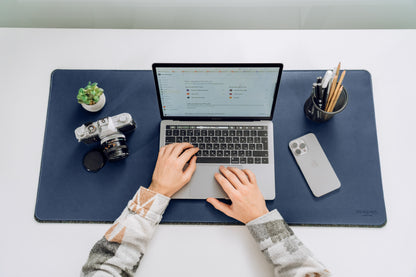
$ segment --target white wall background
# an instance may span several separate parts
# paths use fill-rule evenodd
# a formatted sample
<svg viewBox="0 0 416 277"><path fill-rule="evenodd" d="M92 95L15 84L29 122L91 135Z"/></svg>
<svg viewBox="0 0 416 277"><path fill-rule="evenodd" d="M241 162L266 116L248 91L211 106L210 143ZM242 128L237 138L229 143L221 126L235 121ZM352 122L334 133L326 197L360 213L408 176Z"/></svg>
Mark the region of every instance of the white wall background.
<svg viewBox="0 0 416 277"><path fill-rule="evenodd" d="M179 29L375 29L396 29L416 28L416 0L0 0L0 27L59 27L66 28L114 28Z"/></svg>

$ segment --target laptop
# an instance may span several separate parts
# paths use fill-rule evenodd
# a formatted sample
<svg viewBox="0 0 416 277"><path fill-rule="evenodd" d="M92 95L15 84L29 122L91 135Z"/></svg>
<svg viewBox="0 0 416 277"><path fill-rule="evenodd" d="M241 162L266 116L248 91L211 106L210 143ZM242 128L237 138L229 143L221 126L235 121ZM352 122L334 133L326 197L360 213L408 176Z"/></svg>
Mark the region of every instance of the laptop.
<svg viewBox="0 0 416 277"><path fill-rule="evenodd" d="M274 110L283 67L281 63L249 64L178 64L156 63L152 65L162 121L160 125L160 147L171 143L182 142L188 142L201 149L197 154L197 168L190 182L174 195L173 198L186 199L227 198L225 193L215 179L214 174L219 171L219 166L231 166L243 169L250 169L256 175L257 183L265 199L270 200L275 199L275 168L272 118Z"/></svg>

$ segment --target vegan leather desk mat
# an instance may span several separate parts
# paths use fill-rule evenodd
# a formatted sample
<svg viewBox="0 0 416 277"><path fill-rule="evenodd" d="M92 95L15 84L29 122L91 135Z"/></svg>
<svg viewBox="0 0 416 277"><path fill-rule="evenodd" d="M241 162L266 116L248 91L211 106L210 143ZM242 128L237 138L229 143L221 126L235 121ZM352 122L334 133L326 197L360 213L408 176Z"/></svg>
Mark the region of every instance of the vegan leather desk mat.
<svg viewBox="0 0 416 277"><path fill-rule="evenodd" d="M145 70L55 70L52 74L38 190L35 212L35 218L41 222L112 222L117 218L141 185L147 187L150 183L159 147L159 132L160 116L152 72ZM303 104L310 94L312 85L317 76L323 76L325 72L315 70L283 71L274 115L276 198L266 203L270 210L276 207L289 224L326 225L381 226L387 222L383 195L373 101L371 75L365 70L348 70L343 84L349 93L349 103L344 111L325 123L314 123L304 117ZM99 144L89 145L78 143L74 135L74 129L84 123L98 120L103 117L115 115L123 112L129 112L137 123L137 129L126 137L130 155L127 159L116 162L108 162L98 173L89 173L82 166L83 155ZM289 141L310 132L315 133L341 182L341 189L320 198L314 198L288 148ZM216 210L204 200L171 200L162 220L166 223L234 224L238 222ZM104 108L98 113L87 112L75 101L78 88L86 86L88 81L97 82L104 90L107 102Z"/></svg>

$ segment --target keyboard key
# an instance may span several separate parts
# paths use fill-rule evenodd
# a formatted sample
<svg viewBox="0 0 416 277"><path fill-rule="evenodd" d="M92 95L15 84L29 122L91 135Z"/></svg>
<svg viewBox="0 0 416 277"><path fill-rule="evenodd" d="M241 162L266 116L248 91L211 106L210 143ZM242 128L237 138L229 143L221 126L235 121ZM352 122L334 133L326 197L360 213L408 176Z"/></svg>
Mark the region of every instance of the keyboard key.
<svg viewBox="0 0 416 277"><path fill-rule="evenodd" d="M230 130L229 133L230 136L235 136L236 135L235 130Z"/></svg>
<svg viewBox="0 0 416 277"><path fill-rule="evenodd" d="M197 141L198 143L202 143L203 141L203 137L197 137Z"/></svg>
<svg viewBox="0 0 416 277"><path fill-rule="evenodd" d="M257 135L261 137L267 136L267 131L257 131Z"/></svg>
<svg viewBox="0 0 416 277"><path fill-rule="evenodd" d="M225 151L222 150L218 150L217 152L217 156L221 156L219 157L223 156L223 152Z"/></svg>
<svg viewBox="0 0 416 277"><path fill-rule="evenodd" d="M220 143L224 143L225 142L225 138L223 137L219 137L218 142Z"/></svg>
<svg viewBox="0 0 416 277"><path fill-rule="evenodd" d="M218 137L212 137L211 140L212 143L217 143L218 141Z"/></svg>
<svg viewBox="0 0 416 277"><path fill-rule="evenodd" d="M262 163L264 164L268 164L268 158L262 158Z"/></svg>
<svg viewBox="0 0 416 277"><path fill-rule="evenodd" d="M208 136L212 136L210 137L214 136L214 130L208 130Z"/></svg>
<svg viewBox="0 0 416 277"><path fill-rule="evenodd" d="M206 147L206 145L202 143L201 144L200 143L198 147L202 150L204 150Z"/></svg>
<svg viewBox="0 0 416 277"><path fill-rule="evenodd" d="M186 136L186 130L180 130L180 134L179 132L180 136Z"/></svg>
<svg viewBox="0 0 416 277"><path fill-rule="evenodd" d="M220 146L219 144L213 144L213 149L217 150L221 147Z"/></svg>
<svg viewBox="0 0 416 277"><path fill-rule="evenodd" d="M241 137L243 134L244 133L240 130L238 130L237 132L236 130L236 135Z"/></svg>
<svg viewBox="0 0 416 277"><path fill-rule="evenodd" d="M248 133L251 133L247 130L245 130L244 132L243 130L243 134L246 138L247 137L251 134Z"/></svg>
<svg viewBox="0 0 416 277"><path fill-rule="evenodd" d="M216 155L216 150L210 150L210 155L211 157L215 157Z"/></svg>
<svg viewBox="0 0 416 277"><path fill-rule="evenodd" d="M247 140L246 137L241 137L240 140L241 143L246 143Z"/></svg>
<svg viewBox="0 0 416 277"><path fill-rule="evenodd" d="M232 158L231 159L231 163L234 164L239 164L240 163L239 159L240 160L238 157L234 157Z"/></svg>
<svg viewBox="0 0 416 277"><path fill-rule="evenodd" d="M229 150L224 150L224 155L225 157L229 157L230 155L231 154Z"/></svg>
<svg viewBox="0 0 416 277"><path fill-rule="evenodd" d="M255 150L255 144L249 144L249 150Z"/></svg>
<svg viewBox="0 0 416 277"><path fill-rule="evenodd" d="M198 136L197 137L201 135L200 130L194 130L194 136Z"/></svg>
<svg viewBox="0 0 416 277"><path fill-rule="evenodd" d="M223 130L222 132L222 136L224 136L225 137L229 135L228 130Z"/></svg>
<svg viewBox="0 0 416 277"><path fill-rule="evenodd" d="M261 158L255 158L255 164L261 164Z"/></svg>
<svg viewBox="0 0 416 277"><path fill-rule="evenodd" d="M238 151L236 150L232 150L231 152L231 156L234 157L238 155Z"/></svg>
<svg viewBox="0 0 416 277"><path fill-rule="evenodd" d="M248 157L252 156L252 151L251 150L247 150L245 154L246 157Z"/></svg>
<svg viewBox="0 0 416 277"><path fill-rule="evenodd" d="M209 150L203 150L202 152L203 156L209 156Z"/></svg>
<svg viewBox="0 0 416 277"><path fill-rule="evenodd" d="M241 157L245 155L245 151L244 150L240 150L239 152L238 150L238 156Z"/></svg>
<svg viewBox="0 0 416 277"><path fill-rule="evenodd" d="M186 133L187 136L193 136L193 130L187 130Z"/></svg>
<svg viewBox="0 0 416 277"><path fill-rule="evenodd" d="M172 130L166 130L166 136L172 136Z"/></svg>
<svg viewBox="0 0 416 277"><path fill-rule="evenodd" d="M239 137L233 137L233 143L239 143Z"/></svg>
<svg viewBox="0 0 416 277"><path fill-rule="evenodd" d="M165 139L165 143L166 142L172 143L175 142L175 137L166 137Z"/></svg>
<svg viewBox="0 0 416 277"><path fill-rule="evenodd" d="M198 157L196 162L199 163L214 163L229 164L230 162L230 158L228 157Z"/></svg>
<svg viewBox="0 0 416 277"><path fill-rule="evenodd" d="M220 147L220 149L224 150L227 149L227 145L225 144L221 144Z"/></svg>
<svg viewBox="0 0 416 277"><path fill-rule="evenodd" d="M247 163L249 164L253 164L254 163L254 159L252 157L248 157L247 159Z"/></svg>
<svg viewBox="0 0 416 277"><path fill-rule="evenodd" d="M205 143L210 143L211 139L210 137L205 137L204 140Z"/></svg>
<svg viewBox="0 0 416 277"><path fill-rule="evenodd" d="M241 144L235 144L234 147L235 150L241 150Z"/></svg>
<svg viewBox="0 0 416 277"><path fill-rule="evenodd" d="M247 158L243 157L241 158L240 159L240 164L246 164L247 162Z"/></svg>
<svg viewBox="0 0 416 277"><path fill-rule="evenodd" d="M182 137L176 137L176 142L178 143L182 143Z"/></svg>
<svg viewBox="0 0 416 277"><path fill-rule="evenodd" d="M268 151L253 151L253 156L256 157L268 157Z"/></svg>
<svg viewBox="0 0 416 277"><path fill-rule="evenodd" d="M179 134L179 130L175 129L174 131L173 129L173 136L178 136Z"/></svg>
<svg viewBox="0 0 416 277"><path fill-rule="evenodd" d="M232 143L232 138L230 137L226 137L226 142L228 143Z"/></svg>
<svg viewBox="0 0 416 277"><path fill-rule="evenodd" d="M214 136L218 136L216 137L221 136L221 131L219 130L215 130L214 134L216 135Z"/></svg>
<svg viewBox="0 0 416 277"><path fill-rule="evenodd" d="M242 149L244 150L248 150L248 144L242 144Z"/></svg>
<svg viewBox="0 0 416 277"><path fill-rule="evenodd" d="M233 150L234 148L234 144L228 144L227 147L228 150Z"/></svg>
<svg viewBox="0 0 416 277"><path fill-rule="evenodd" d="M183 142L190 142L190 138L188 137L183 137Z"/></svg>
<svg viewBox="0 0 416 277"><path fill-rule="evenodd" d="M211 144L206 144L206 149L209 150L213 149L213 145Z"/></svg>
<svg viewBox="0 0 416 277"><path fill-rule="evenodd" d="M256 144L256 150L263 150L263 145L261 144Z"/></svg>

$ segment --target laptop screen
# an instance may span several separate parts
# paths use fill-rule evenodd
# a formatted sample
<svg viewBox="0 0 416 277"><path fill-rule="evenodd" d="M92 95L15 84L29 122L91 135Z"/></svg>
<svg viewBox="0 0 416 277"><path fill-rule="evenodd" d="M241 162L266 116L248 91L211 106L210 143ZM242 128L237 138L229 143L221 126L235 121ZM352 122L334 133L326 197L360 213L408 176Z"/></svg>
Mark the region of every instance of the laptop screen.
<svg viewBox="0 0 416 277"><path fill-rule="evenodd" d="M196 118L263 118L271 118L274 106L282 69L282 64L258 64L254 65L246 64L218 64L214 65L186 64L171 65L167 64L153 64L153 70L157 86L162 118L181 118L185 117Z"/></svg>

